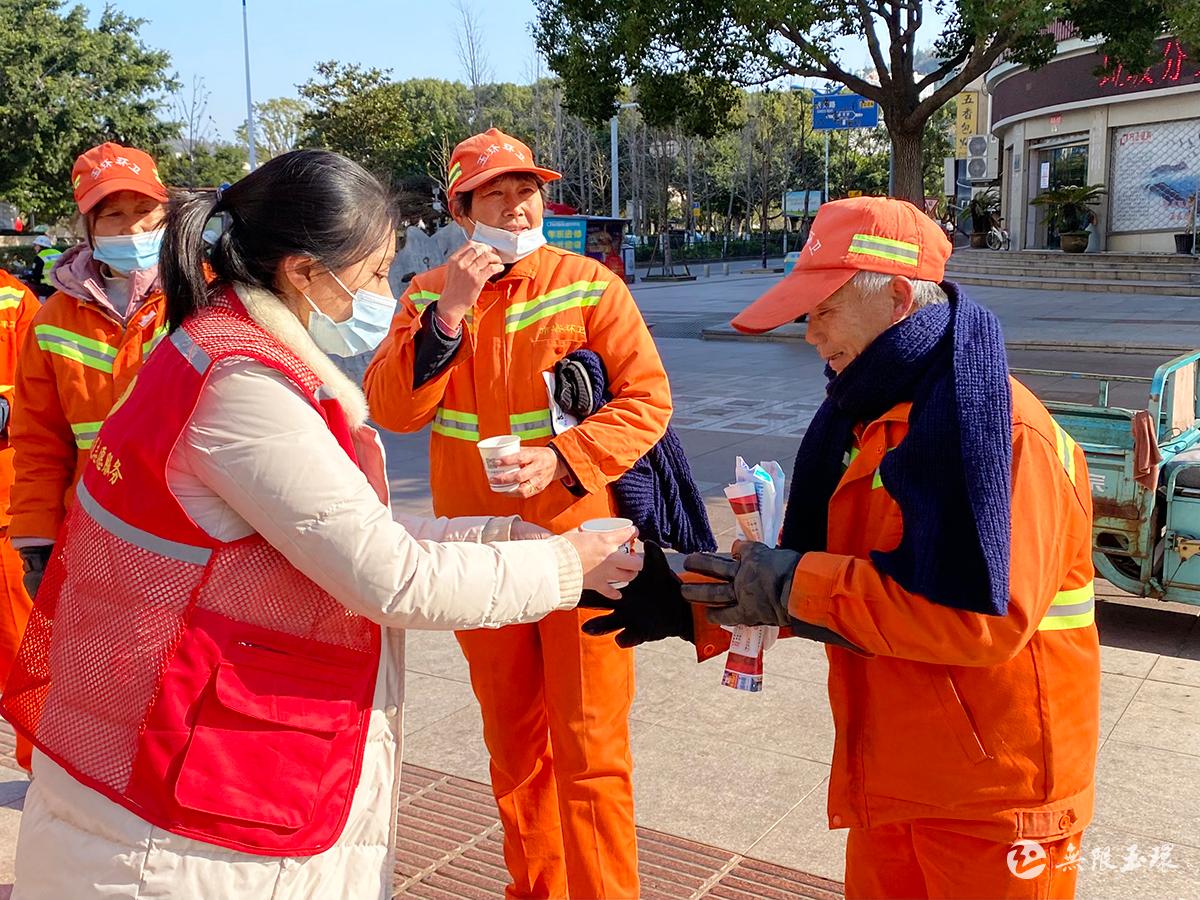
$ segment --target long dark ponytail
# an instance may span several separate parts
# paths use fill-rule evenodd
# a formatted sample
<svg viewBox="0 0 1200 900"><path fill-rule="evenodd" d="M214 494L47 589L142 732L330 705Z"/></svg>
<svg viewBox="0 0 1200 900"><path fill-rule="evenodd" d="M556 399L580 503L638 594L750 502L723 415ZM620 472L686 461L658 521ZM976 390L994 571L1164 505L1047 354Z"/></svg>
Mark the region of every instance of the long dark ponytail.
<svg viewBox="0 0 1200 900"><path fill-rule="evenodd" d="M396 211L384 186L362 166L338 154L322 150L298 150L277 157L219 193L183 193L171 201L160 260L160 277L167 300L168 320L174 330L188 315L208 305L219 287L235 281L274 291L279 264L289 255L309 256L336 270L362 261L396 229ZM204 234L207 223L220 214L225 226L209 250Z"/></svg>

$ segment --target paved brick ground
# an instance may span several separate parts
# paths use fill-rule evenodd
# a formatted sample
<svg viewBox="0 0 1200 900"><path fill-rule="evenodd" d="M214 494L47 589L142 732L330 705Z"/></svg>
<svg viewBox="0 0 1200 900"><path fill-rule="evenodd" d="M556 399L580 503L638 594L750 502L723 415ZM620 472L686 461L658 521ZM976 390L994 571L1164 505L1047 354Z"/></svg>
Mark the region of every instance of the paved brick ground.
<svg viewBox="0 0 1200 900"><path fill-rule="evenodd" d="M396 874L397 896L448 900L452 898L492 898L502 895L507 879L502 855L501 832L490 790L486 785L414 766L404 766ZM843 894L840 883L648 829L638 828L639 852L644 900L694 900L701 897L728 900L787 900L791 898L834 900Z"/></svg>

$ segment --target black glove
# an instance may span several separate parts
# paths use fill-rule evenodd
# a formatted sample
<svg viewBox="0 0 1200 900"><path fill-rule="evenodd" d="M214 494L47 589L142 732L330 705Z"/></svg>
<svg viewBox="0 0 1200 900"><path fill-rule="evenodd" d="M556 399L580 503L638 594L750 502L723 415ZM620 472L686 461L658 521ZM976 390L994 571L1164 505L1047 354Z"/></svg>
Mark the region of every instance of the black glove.
<svg viewBox="0 0 1200 900"><path fill-rule="evenodd" d="M802 555L791 550L774 550L759 542L742 542L737 546L733 557L705 553L691 554L684 563L688 571L720 579L726 583L714 584L688 584L683 587L683 595L688 601L712 607L708 614L711 623L723 625L788 625L791 619L787 606L794 571Z"/></svg>
<svg viewBox="0 0 1200 900"><path fill-rule="evenodd" d="M580 420L585 419L593 413L595 406L594 386L585 366L577 360L565 358L556 363L555 371L554 399L561 409Z"/></svg>
<svg viewBox="0 0 1200 900"><path fill-rule="evenodd" d="M694 635L691 607L682 597L680 580L670 568L663 550L654 542L644 542L644 567L630 584L621 591L621 600L611 600L593 591L584 591L580 603L581 607L613 610L610 614L587 620L581 627L586 634L597 636L618 632L615 640L619 646L627 648L673 636L692 642Z"/></svg>
<svg viewBox="0 0 1200 900"><path fill-rule="evenodd" d="M24 586L30 598L35 598L47 565L54 549L53 544L22 548L18 552L22 560L24 572L23 579Z"/></svg>
<svg viewBox="0 0 1200 900"><path fill-rule="evenodd" d="M743 542L736 546L734 557L703 553L690 555L684 564L688 571L723 580L720 584L708 583L684 584L681 591L688 602L709 606L708 617L712 623L722 625L774 625L791 628L793 635L843 647L859 653L863 651L832 630L801 621L791 616L788 604L794 572L803 554L788 550L772 549L759 542Z"/></svg>

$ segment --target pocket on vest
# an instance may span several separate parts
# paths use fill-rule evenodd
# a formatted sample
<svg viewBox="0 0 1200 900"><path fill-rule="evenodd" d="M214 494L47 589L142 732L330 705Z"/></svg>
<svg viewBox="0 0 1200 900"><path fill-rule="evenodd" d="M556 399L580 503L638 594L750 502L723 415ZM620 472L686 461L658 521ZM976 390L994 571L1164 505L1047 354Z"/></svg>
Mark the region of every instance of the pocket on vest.
<svg viewBox="0 0 1200 900"><path fill-rule="evenodd" d="M221 662L200 701L175 787L175 799L181 806L201 812L284 829L299 829L311 821L323 776L338 733L352 726L360 714L354 701L329 696L345 692L329 681L334 667L317 665L315 670L302 669L313 660L264 649L254 661Z"/></svg>

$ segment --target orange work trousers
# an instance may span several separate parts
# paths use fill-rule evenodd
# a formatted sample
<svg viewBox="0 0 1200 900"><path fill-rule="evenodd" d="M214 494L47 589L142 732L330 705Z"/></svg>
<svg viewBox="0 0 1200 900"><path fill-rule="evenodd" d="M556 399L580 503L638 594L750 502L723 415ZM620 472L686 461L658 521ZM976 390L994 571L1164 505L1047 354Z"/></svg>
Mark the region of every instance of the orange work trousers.
<svg viewBox="0 0 1200 900"><path fill-rule="evenodd" d="M1038 842L1003 843L912 821L849 831L846 855L845 893L847 900L883 900L887 898L945 898L949 900L1008 900L1012 898L1035 900L1061 900L1074 897L1083 832L1061 839Z"/></svg>
<svg viewBox="0 0 1200 900"><path fill-rule="evenodd" d="M20 557L7 538L0 536L0 690L5 685L16 657L20 642L31 612L32 603L23 586L23 565ZM31 744L19 734L16 741L16 757L18 764L28 771L31 764Z"/></svg>
<svg viewBox="0 0 1200 900"><path fill-rule="evenodd" d="M611 638L591 637L580 632L581 622L597 613L581 610L555 611L537 623L456 633L468 662L473 689L481 707L485 742L490 755L492 785L504 831L504 854L511 881L505 897L626 900L640 896L628 719L634 693L634 652L619 648Z"/></svg>

